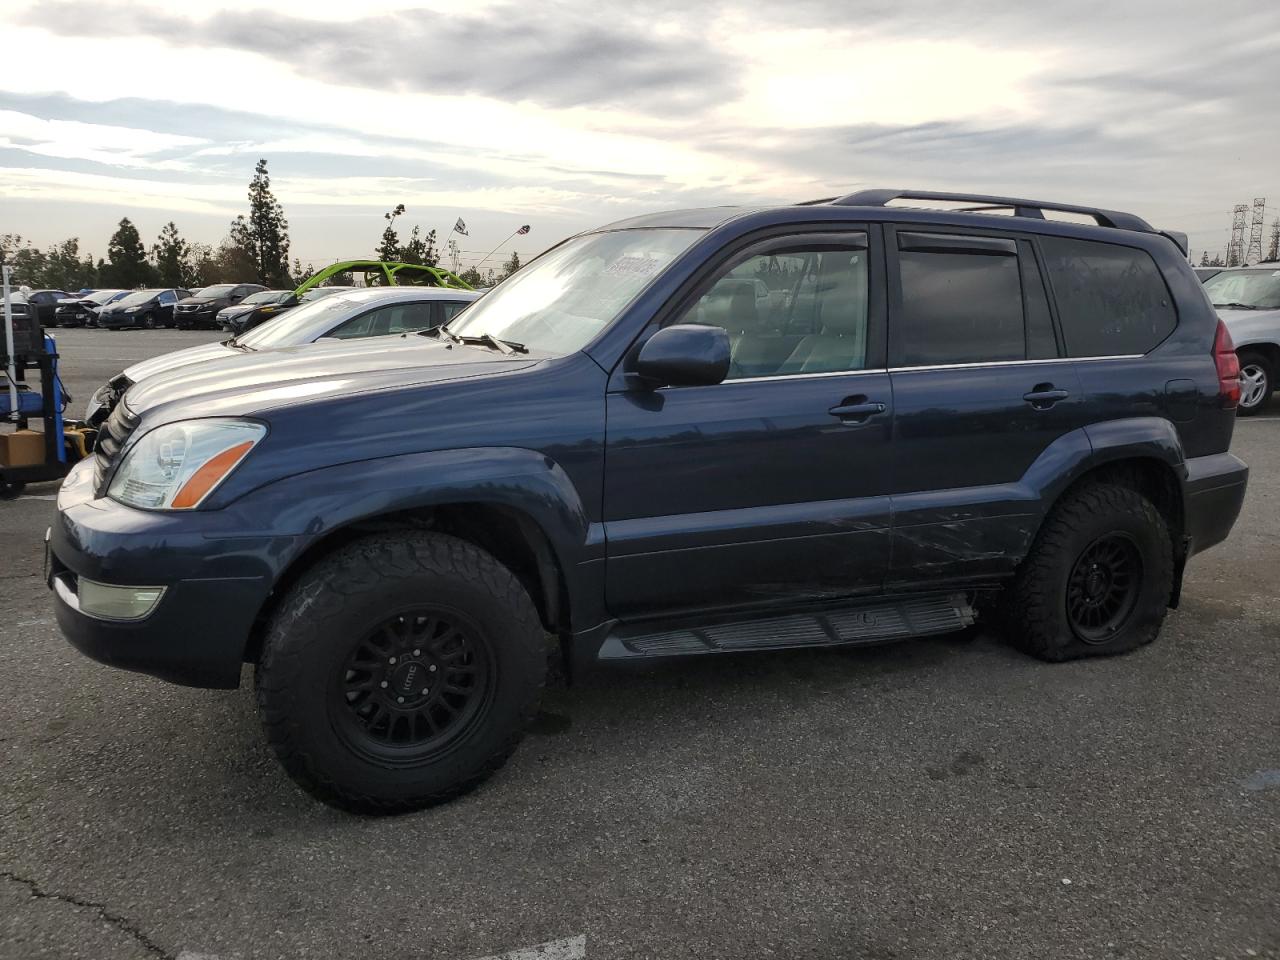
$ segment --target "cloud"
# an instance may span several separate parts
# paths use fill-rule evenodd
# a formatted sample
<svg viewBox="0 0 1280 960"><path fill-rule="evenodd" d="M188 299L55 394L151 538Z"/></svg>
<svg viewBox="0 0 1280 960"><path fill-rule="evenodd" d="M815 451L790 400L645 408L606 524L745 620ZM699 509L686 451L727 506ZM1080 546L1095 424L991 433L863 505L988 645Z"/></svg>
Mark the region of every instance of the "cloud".
<svg viewBox="0 0 1280 960"><path fill-rule="evenodd" d="M580 7L557 3L507 4L475 13L440 15L422 9L371 15L338 25L262 10L223 10L199 21L155 9L108 6L93 0L50 0L27 10L20 22L70 36L98 38L128 36L162 37L171 44L225 48L288 60L300 73L322 76L333 82L379 90L447 95L475 95L560 108L584 106L636 106L675 112L693 110L732 97L735 85L728 65L708 57L700 35L657 32L642 17L619 11L604 19ZM430 122L430 117L406 117L415 122Z"/></svg>

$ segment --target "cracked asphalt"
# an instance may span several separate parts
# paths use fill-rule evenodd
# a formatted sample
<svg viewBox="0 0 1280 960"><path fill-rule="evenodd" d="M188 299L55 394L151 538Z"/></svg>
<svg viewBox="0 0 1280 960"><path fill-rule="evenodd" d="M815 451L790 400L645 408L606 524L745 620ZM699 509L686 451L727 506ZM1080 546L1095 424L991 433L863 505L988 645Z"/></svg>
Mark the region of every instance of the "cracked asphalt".
<svg viewBox="0 0 1280 960"><path fill-rule="evenodd" d="M594 674L572 689L552 688L533 732L497 778L460 802L414 815L382 820L350 817L309 801L278 769L261 739L248 684L231 693L184 689L91 663L59 638L40 576L42 533L54 514L48 484L0 508L0 958L430 958L466 960L585 934L587 957L1112 958L1280 958L1280 417L1241 422L1233 449L1253 466L1249 499L1230 542L1192 561L1183 598L1156 645L1124 658L1052 666L1021 657L984 633L864 649L761 654ZM213 333L58 331L77 413L91 389L130 360L216 337Z"/></svg>

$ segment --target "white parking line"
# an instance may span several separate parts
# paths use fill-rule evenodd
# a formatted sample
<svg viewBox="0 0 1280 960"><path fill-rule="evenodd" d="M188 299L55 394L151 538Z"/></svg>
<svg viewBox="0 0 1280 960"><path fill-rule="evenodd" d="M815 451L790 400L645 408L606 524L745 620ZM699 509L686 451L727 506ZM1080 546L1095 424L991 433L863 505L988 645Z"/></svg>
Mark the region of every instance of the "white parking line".
<svg viewBox="0 0 1280 960"><path fill-rule="evenodd" d="M547 942L497 955L482 958L478 960L581 960L586 957L586 935L580 935L570 938Z"/></svg>

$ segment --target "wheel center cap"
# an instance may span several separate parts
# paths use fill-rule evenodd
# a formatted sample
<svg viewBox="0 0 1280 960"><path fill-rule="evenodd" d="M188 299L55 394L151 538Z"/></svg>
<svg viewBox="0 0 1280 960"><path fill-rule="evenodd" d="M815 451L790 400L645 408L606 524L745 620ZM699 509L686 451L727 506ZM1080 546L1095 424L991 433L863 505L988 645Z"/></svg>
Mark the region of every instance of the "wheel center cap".
<svg viewBox="0 0 1280 960"><path fill-rule="evenodd" d="M1098 569L1090 572L1086 580L1086 592L1090 600L1097 601L1105 592L1107 579L1104 573Z"/></svg>
<svg viewBox="0 0 1280 960"><path fill-rule="evenodd" d="M389 692L396 696L408 698L421 696L429 684L429 671L423 663L413 660L407 660L398 665L390 675Z"/></svg>

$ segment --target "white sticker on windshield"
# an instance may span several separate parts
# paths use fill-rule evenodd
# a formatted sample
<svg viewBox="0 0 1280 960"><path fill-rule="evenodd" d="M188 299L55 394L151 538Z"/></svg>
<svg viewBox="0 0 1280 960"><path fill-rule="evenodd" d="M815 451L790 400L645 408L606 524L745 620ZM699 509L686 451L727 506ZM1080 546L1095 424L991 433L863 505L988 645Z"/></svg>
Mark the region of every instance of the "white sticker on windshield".
<svg viewBox="0 0 1280 960"><path fill-rule="evenodd" d="M660 266L660 262L655 258L647 256L624 256L614 261L605 268L603 273L607 275L649 277L656 273Z"/></svg>

